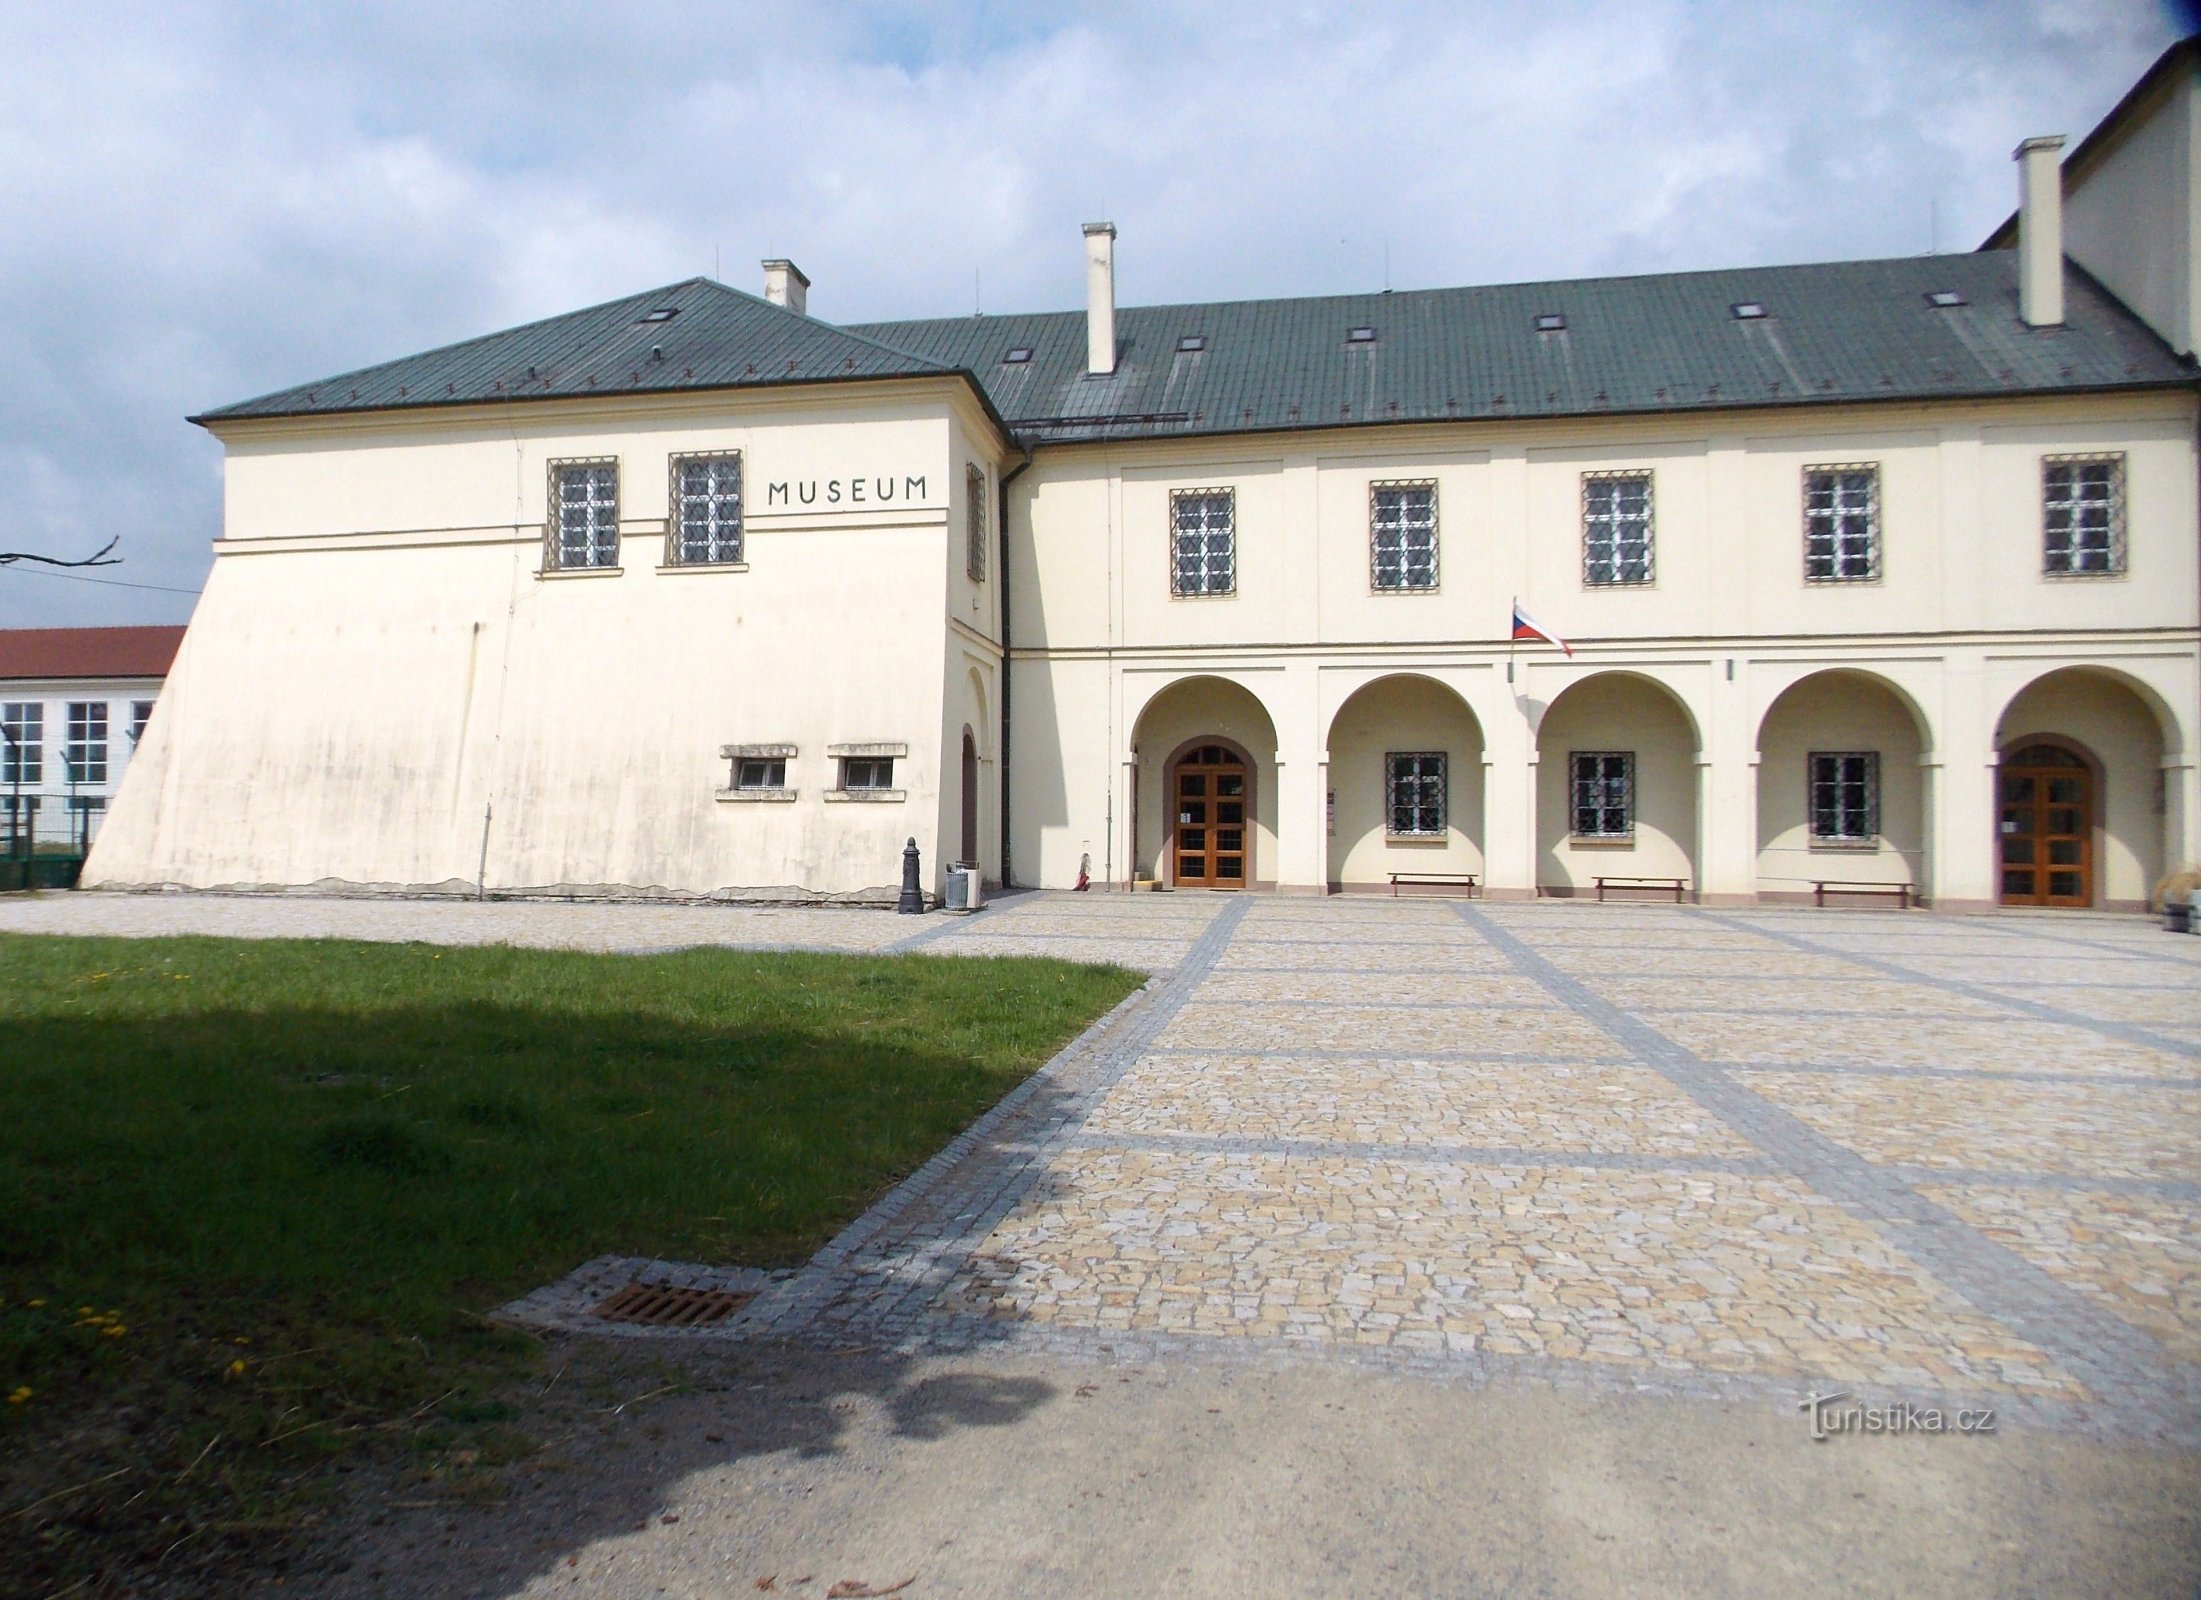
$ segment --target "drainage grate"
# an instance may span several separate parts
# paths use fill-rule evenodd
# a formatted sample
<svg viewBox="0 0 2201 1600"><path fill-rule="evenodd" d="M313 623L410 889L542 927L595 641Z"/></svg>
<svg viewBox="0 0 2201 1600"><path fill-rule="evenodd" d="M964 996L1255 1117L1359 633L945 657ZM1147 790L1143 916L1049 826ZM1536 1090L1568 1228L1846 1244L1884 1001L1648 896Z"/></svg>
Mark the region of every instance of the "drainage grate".
<svg viewBox="0 0 2201 1600"><path fill-rule="evenodd" d="M594 1315L612 1321L656 1326L693 1327L719 1322L754 1298L753 1293L650 1285L633 1283L611 1295L594 1308Z"/></svg>

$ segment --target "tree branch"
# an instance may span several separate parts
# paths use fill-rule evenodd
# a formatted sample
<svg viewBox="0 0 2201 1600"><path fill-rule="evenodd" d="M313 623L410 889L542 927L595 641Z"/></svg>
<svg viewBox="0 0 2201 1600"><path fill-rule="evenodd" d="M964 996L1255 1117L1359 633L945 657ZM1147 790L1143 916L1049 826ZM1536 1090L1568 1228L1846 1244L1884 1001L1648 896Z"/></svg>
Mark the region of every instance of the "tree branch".
<svg viewBox="0 0 2201 1600"><path fill-rule="evenodd" d="M0 567L25 561L63 568L81 568L121 564L122 557L109 555L119 542L119 536L110 539L106 545L89 557L76 560L68 560L25 552L0 551Z"/></svg>

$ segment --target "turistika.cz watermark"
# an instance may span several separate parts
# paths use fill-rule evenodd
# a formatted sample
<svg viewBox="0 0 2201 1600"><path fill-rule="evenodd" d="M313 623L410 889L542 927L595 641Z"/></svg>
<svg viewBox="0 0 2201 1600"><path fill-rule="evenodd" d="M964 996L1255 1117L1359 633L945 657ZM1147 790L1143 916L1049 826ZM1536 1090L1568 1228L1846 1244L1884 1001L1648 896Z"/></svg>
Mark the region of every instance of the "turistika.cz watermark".
<svg viewBox="0 0 2201 1600"><path fill-rule="evenodd" d="M1798 1403L1798 1409L1807 1414L1814 1442L1824 1442L1839 1434L1988 1434L1996 1431L1996 1413L1993 1407L1951 1409L1902 1403L1875 1406L1854 1400L1848 1391L1820 1395L1814 1392Z"/></svg>

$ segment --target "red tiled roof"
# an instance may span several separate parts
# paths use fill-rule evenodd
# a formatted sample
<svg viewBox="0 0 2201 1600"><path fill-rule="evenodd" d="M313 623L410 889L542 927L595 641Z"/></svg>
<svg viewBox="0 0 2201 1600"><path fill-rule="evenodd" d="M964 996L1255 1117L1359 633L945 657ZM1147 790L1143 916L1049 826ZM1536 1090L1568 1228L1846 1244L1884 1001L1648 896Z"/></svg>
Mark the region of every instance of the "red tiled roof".
<svg viewBox="0 0 2201 1600"><path fill-rule="evenodd" d="M163 678L168 673L184 635L183 626L126 626L108 627L0 630L0 680L95 678Z"/></svg>

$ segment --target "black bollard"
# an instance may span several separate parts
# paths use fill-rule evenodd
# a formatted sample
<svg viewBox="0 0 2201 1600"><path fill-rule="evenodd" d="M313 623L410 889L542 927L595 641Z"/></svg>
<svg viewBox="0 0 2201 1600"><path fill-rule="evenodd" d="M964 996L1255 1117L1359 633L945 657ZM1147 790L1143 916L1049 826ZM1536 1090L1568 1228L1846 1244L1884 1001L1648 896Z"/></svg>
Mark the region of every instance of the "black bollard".
<svg viewBox="0 0 2201 1600"><path fill-rule="evenodd" d="M925 911L924 899L920 884L920 852L913 836L908 841L902 855L902 881L897 911L903 914L921 914Z"/></svg>

